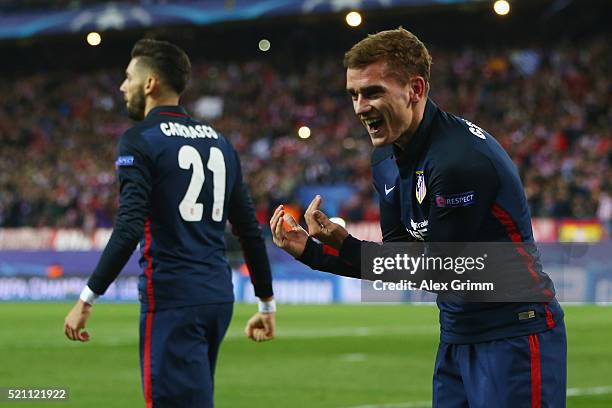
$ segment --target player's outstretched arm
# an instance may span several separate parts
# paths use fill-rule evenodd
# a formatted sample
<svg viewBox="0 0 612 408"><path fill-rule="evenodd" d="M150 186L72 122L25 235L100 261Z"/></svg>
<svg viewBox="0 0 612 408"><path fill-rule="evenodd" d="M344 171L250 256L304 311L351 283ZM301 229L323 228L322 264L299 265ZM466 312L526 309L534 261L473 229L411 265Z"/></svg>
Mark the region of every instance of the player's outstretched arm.
<svg viewBox="0 0 612 408"><path fill-rule="evenodd" d="M340 249L344 241L349 234L346 229L339 225L330 221L326 214L319 209L322 199L320 195L316 195L309 205L305 213L304 217L308 227L308 232L309 234L323 243L336 249Z"/></svg>
<svg viewBox="0 0 612 408"><path fill-rule="evenodd" d="M79 299L67 315L64 324L64 332L67 338L74 341L86 342L90 339L88 332L84 331L87 321L90 316L92 306L80 299Z"/></svg>
<svg viewBox="0 0 612 408"><path fill-rule="evenodd" d="M260 342L272 340L275 336L275 332L276 326L275 319L276 305L274 299L271 297L259 300L259 311L250 318L245 328L245 335L250 339L257 342Z"/></svg>

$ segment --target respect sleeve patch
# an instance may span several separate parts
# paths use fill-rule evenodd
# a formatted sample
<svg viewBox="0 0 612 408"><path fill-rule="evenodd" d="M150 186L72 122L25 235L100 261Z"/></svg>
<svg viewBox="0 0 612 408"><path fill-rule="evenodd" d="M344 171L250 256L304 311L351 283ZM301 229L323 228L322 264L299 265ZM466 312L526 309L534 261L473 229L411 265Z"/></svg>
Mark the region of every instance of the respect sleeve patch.
<svg viewBox="0 0 612 408"><path fill-rule="evenodd" d="M115 164L116 167L128 166L132 166L134 163L134 156L129 155L131 156L119 156L116 161Z"/></svg>
<svg viewBox="0 0 612 408"><path fill-rule="evenodd" d="M467 206L473 204L475 200L475 196L474 191L469 191L467 192L450 195L436 195L435 200L435 205L440 208L451 207L462 207Z"/></svg>

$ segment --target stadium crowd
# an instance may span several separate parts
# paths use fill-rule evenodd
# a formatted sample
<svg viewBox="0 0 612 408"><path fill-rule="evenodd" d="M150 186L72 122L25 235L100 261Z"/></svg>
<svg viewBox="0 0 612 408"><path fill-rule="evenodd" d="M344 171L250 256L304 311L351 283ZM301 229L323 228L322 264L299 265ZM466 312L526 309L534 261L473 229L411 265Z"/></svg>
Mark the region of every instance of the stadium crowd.
<svg viewBox="0 0 612 408"><path fill-rule="evenodd" d="M520 169L533 217L599 219L609 224L612 217L612 84L609 70L612 55L603 37L583 43L524 49L450 51L432 47L434 61L430 96L441 108L460 115L488 130L501 142ZM338 214L350 220L377 220L377 202L370 184L370 140L353 113L351 102L344 89L345 73L338 58L315 59L299 69L278 66L262 59L239 63L194 61L193 77L183 103L196 117L209 117L211 123L231 140L242 157L243 168L263 223L278 202L297 202L297 189L304 184L347 184L355 186L355 194L344 201ZM131 125L119 90L124 66L116 69L86 73L57 72L24 76L0 84L0 190L0 227L46 226L90 228L111 226L117 202L114 166L116 143L121 133ZM312 130L310 139L298 138L297 129L304 124Z"/></svg>

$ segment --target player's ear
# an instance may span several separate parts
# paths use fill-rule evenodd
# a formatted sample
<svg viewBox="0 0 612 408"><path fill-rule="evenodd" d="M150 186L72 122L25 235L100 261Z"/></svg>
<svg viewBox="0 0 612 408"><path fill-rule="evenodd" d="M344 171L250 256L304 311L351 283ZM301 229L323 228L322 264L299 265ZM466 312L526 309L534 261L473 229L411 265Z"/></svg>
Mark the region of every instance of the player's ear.
<svg viewBox="0 0 612 408"><path fill-rule="evenodd" d="M423 77L419 76L415 76L410 78L409 82L410 92L410 102L417 103L425 97L426 93L426 89L427 85Z"/></svg>
<svg viewBox="0 0 612 408"><path fill-rule="evenodd" d="M144 82L144 92L145 96L150 95L159 91L160 84L159 80L156 76L152 75L148 75Z"/></svg>

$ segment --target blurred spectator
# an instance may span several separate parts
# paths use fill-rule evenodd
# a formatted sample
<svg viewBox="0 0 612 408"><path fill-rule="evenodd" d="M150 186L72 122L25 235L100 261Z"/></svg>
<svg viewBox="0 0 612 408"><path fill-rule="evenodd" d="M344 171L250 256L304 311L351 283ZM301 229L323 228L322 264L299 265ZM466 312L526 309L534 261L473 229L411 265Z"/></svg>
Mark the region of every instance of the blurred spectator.
<svg viewBox="0 0 612 408"><path fill-rule="evenodd" d="M597 215L600 220L606 229L608 237L611 238L612 236L612 186L611 181L609 177L602 191L599 200L599 205Z"/></svg>

